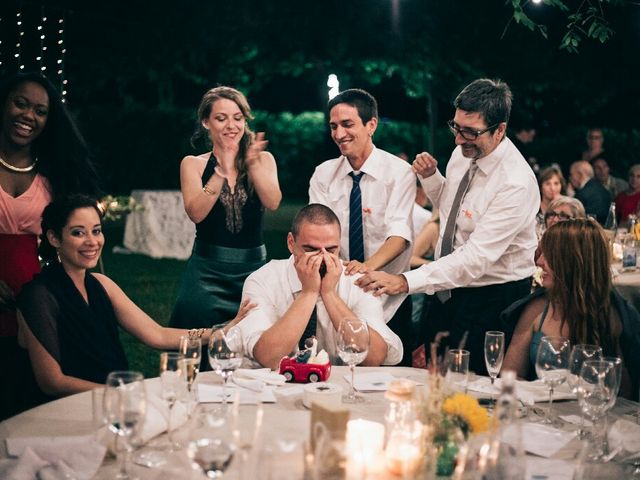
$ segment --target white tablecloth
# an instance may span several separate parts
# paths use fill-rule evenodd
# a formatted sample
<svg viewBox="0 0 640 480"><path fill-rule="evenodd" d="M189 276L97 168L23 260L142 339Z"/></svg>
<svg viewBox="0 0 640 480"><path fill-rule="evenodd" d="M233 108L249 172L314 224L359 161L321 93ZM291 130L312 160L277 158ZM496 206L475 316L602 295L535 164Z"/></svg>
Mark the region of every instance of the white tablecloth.
<svg viewBox="0 0 640 480"><path fill-rule="evenodd" d="M195 237L195 225L188 217L185 212L181 191L145 190L133 190L131 196L145 208L143 210L129 214L126 223L123 244L130 252L143 254L156 258L174 258L183 260L189 258Z"/></svg>
<svg viewBox="0 0 640 480"><path fill-rule="evenodd" d="M0 466L5 462L6 450L4 438L14 437L77 435L92 433L91 392L85 392L42 405L0 423ZM294 438L306 439L309 433L310 411L303 406L301 395L279 395L276 389L277 403L265 404L263 429L268 439ZM183 466L186 458L183 452L169 455L169 463L163 468L146 468L134 464L132 469L142 480L153 479L183 479L202 480L204 476ZM383 392L365 393L368 403L349 406L352 418L362 418L383 423L386 404ZM358 367L356 373L379 371L389 373L395 376L421 381L425 378L424 370L402 367ZM592 465L589 478L596 479L625 478L625 466L612 462L599 465ZM551 459L574 463L581 444L575 437ZM94 479L114 479L116 470L114 459L107 459ZM332 367L330 382L341 385L346 390L349 384L343 379L349 367ZM638 408L637 404L619 399L613 416L629 412ZM576 402L559 402L556 406L558 414L577 414ZM198 380L206 383L219 382L218 377L211 372L201 373ZM239 464L235 462L224 477L230 480L239 478ZM148 380L148 391L158 393L159 383L158 378ZM395 480L399 478L388 474L371 480ZM241 413L255 407L243 404ZM265 472L259 469L257 479L265 478ZM548 480L559 477L551 475ZM538 457L527 456L528 460ZM571 430L571 426L567 424L566 429ZM280 388L289 388L288 384Z"/></svg>

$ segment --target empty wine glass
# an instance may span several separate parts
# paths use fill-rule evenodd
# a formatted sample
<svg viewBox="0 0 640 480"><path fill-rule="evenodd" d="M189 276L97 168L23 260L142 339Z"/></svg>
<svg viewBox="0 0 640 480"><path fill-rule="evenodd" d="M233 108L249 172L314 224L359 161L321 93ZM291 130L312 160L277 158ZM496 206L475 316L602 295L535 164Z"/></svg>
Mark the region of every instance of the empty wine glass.
<svg viewBox="0 0 640 480"><path fill-rule="evenodd" d="M348 403L361 403L365 401L362 396L356 395L354 386L355 366L365 360L368 353L370 337L367 325L365 321L355 318L347 318L341 321L338 331L337 343L337 347L340 358L350 367L351 373L351 383L349 393L343 397L343 402Z"/></svg>
<svg viewBox="0 0 640 480"><path fill-rule="evenodd" d="M549 387L549 404L546 416L542 423L555 425L557 422L553 414L553 395L554 389L566 381L569 371L570 341L564 337L554 336L543 336L540 342L536 358L536 363L535 367L537 376Z"/></svg>
<svg viewBox="0 0 640 480"><path fill-rule="evenodd" d="M585 415L593 421L595 436L596 438L598 430L595 426L598 420L604 416L617 388L617 374L613 363L603 360L588 360L583 363L580 375L577 392L579 405ZM597 459L602 458L603 452L602 448L603 442L594 437L595 448L591 450L590 459Z"/></svg>
<svg viewBox="0 0 640 480"><path fill-rule="evenodd" d="M505 336L504 332L496 331L487 331L485 334L484 351L485 363L491 382L491 399L492 405L495 401L494 382L501 369L504 357Z"/></svg>
<svg viewBox="0 0 640 480"><path fill-rule="evenodd" d="M162 399L168 404L167 427L167 433L169 445L169 450L173 450L176 446L173 440L173 432L171 419L172 417L173 408L177 401L185 395L186 386L186 379L182 371L183 365L182 361L184 358L181 353L175 352L162 352L160 355L160 367L161 393Z"/></svg>
<svg viewBox="0 0 640 480"><path fill-rule="evenodd" d="M210 336L208 352L209 360L211 366L214 371L223 378L222 401L224 410L227 406L227 401L226 386L234 371L241 366L243 358L243 347L241 331L238 327L234 327L225 333L224 328L219 328L213 331Z"/></svg>
<svg viewBox="0 0 640 480"><path fill-rule="evenodd" d="M212 411L207 411L203 409L196 419L195 426L189 433L189 439L186 450L187 455L191 459L193 468L202 471L209 478L220 478L231 463L235 455L236 447L233 440L231 411L227 410L222 412L217 409Z"/></svg>
<svg viewBox="0 0 640 480"><path fill-rule="evenodd" d="M447 374L446 378L448 383L462 389L466 394L469 374L469 363L470 355L469 351L460 349L452 349L448 351L447 368Z"/></svg>
<svg viewBox="0 0 640 480"><path fill-rule="evenodd" d="M260 401L255 405L249 405L243 406L242 414L240 411L240 398L238 394L235 394L231 414L231 423L234 443L240 457L240 479L256 478L257 474L256 467L256 457L255 453L259 451L263 419L264 412L262 403Z"/></svg>
<svg viewBox="0 0 640 480"><path fill-rule="evenodd" d="M573 392L577 394L577 390L579 382L580 372L585 361L592 360L599 360L602 355L602 348L596 345L584 344L577 344L572 348L569 360L569 372L567 376L567 382ZM576 434L581 439L587 435L584 426L584 415L581 408L580 410L580 418L581 416L580 426Z"/></svg>
<svg viewBox="0 0 640 480"><path fill-rule="evenodd" d="M194 338L187 336L180 337L179 349L178 351L183 355L184 359L185 374L189 391L191 391L197 375L199 372L201 361L201 355L202 343L200 338Z"/></svg>
<svg viewBox="0 0 640 480"><path fill-rule="evenodd" d="M111 431L118 435L122 442L122 449L118 449L119 471L116 478L122 480L132 479L128 470L129 462L129 457L133 449L131 442L132 437L138 435L142 428L146 412L146 392L142 374L134 371L114 371L107 376L103 400L103 412L105 420Z"/></svg>
<svg viewBox="0 0 640 480"><path fill-rule="evenodd" d="M604 432L602 446L603 454L609 454L608 441L608 412L612 409L616 402L621 383L622 375L622 362L621 358L612 356L604 356L601 360L612 362L616 384L611 398L606 407L604 417Z"/></svg>

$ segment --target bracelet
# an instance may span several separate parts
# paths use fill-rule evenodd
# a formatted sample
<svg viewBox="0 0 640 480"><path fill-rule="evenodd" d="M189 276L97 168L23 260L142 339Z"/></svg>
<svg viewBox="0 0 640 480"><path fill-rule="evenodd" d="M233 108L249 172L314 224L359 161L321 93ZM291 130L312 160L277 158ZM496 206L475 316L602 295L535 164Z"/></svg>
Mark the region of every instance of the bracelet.
<svg viewBox="0 0 640 480"><path fill-rule="evenodd" d="M208 185L205 184L202 188L202 190L206 195L211 196L212 196L216 194L216 191L211 189Z"/></svg>
<svg viewBox="0 0 640 480"><path fill-rule="evenodd" d="M201 328L195 329L196 328L188 330L188 335L189 339L193 339L200 338L202 337L207 328Z"/></svg>

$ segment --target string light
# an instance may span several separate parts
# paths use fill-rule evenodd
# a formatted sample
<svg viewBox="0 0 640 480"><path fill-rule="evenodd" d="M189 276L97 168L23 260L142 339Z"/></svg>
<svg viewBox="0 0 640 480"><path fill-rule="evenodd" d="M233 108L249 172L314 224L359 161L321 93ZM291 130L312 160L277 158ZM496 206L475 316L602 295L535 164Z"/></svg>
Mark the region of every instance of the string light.
<svg viewBox="0 0 640 480"><path fill-rule="evenodd" d="M65 78L64 71L66 48L64 41L64 25L65 27L64 14L63 17L58 20L58 39L57 43L60 49L60 57L57 61L57 73L60 78L61 82L61 99L64 104L66 99L68 84L68 80Z"/></svg>
<svg viewBox="0 0 640 480"><path fill-rule="evenodd" d="M35 58L39 63L40 71L43 72L46 70L46 66L44 63L44 59L47 48L45 44L45 29L47 18L45 15L44 6L41 9L41 23L37 26L37 30L39 35L40 45L40 54Z"/></svg>
<svg viewBox="0 0 640 480"><path fill-rule="evenodd" d="M24 70L25 66L22 62L22 57L21 53L22 43L24 35L22 18L22 14L19 10L16 14L16 23L18 31L18 40L16 44L16 52L14 56L17 60L18 65L20 70Z"/></svg>

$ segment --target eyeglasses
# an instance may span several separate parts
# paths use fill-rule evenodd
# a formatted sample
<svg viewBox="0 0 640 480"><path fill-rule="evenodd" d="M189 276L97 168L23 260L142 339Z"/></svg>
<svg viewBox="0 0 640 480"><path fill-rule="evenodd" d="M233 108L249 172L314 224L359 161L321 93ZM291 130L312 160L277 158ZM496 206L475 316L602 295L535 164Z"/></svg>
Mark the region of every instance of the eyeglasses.
<svg viewBox="0 0 640 480"><path fill-rule="evenodd" d="M448 120L447 124L454 136L458 134L462 136L464 140L472 141L476 140L479 136L485 133L498 126L499 123L490 126L485 129L481 130L474 130L466 128L461 129L459 126L457 126L453 120Z"/></svg>
<svg viewBox="0 0 640 480"><path fill-rule="evenodd" d="M549 218L556 217L561 221L569 220L574 218L575 217L563 212L550 211L546 212L544 217L547 221Z"/></svg>

